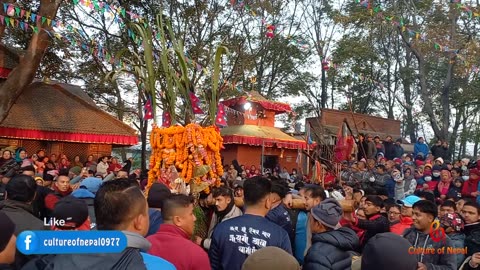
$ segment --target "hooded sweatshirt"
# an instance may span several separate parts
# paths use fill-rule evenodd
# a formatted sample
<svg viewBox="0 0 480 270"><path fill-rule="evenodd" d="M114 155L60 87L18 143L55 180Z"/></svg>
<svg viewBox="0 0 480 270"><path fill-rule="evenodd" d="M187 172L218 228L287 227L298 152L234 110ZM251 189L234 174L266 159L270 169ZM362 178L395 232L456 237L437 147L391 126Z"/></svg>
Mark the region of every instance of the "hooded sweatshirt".
<svg viewBox="0 0 480 270"><path fill-rule="evenodd" d="M351 257L349 252L356 250L359 245L359 240L355 232L349 228L342 227L337 230L328 231L323 233L314 234L312 238L312 245L307 254L304 261L303 270L318 270L323 269L342 270L351 268Z"/></svg>
<svg viewBox="0 0 480 270"><path fill-rule="evenodd" d="M127 247L122 253L100 254L64 254L43 258L43 262L35 261L29 262L28 267L23 269L27 270L39 269L50 270L77 269L100 270L110 269L121 270L127 270L134 269L143 270L156 269L175 270L175 267L170 263L161 258L142 253L141 250L145 251L150 249L151 243L140 235L132 232L123 231L127 238ZM45 267L39 267L39 264L43 264Z"/></svg>
<svg viewBox="0 0 480 270"><path fill-rule="evenodd" d="M447 247L453 247L453 243L448 236L445 237L445 241L440 241L436 242L432 240L429 235L419 231L415 228L411 228L404 233L404 238L407 239L419 254L416 255L418 261L426 265L428 270L453 270L457 269L457 266L455 254L449 254L446 250ZM442 248L445 247L445 251L443 254L439 254L437 250Z"/></svg>

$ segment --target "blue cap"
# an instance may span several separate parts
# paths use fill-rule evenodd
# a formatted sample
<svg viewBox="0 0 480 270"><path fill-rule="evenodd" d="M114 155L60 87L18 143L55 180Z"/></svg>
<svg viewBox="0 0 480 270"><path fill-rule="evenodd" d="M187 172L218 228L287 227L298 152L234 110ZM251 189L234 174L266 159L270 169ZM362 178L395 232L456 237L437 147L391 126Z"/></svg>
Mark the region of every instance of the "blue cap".
<svg viewBox="0 0 480 270"><path fill-rule="evenodd" d="M87 190L93 193L96 193L102 184L104 182L98 178L94 177L89 177L85 179L80 183L80 187L84 186Z"/></svg>
<svg viewBox="0 0 480 270"><path fill-rule="evenodd" d="M402 205L406 207L413 207L413 203L414 204L422 199L417 196L413 195L410 195L402 200L398 200L397 203Z"/></svg>

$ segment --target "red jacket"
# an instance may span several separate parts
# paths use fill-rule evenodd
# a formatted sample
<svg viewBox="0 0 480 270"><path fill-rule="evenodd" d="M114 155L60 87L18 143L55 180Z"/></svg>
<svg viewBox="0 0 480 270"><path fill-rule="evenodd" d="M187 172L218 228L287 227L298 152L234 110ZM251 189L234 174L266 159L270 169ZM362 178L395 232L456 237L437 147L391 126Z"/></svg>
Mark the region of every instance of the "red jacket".
<svg viewBox="0 0 480 270"><path fill-rule="evenodd" d="M49 211L52 211L54 208L56 203L62 198L67 196L71 194L73 190L70 188L65 192L61 192L57 187L55 184L52 184L54 192L47 195L44 200L45 206Z"/></svg>
<svg viewBox="0 0 480 270"><path fill-rule="evenodd" d="M404 231L409 228L413 225L413 219L410 217L401 217L400 220L400 222L390 226L390 230L391 232L396 234L402 236Z"/></svg>
<svg viewBox="0 0 480 270"><path fill-rule="evenodd" d="M476 179L471 179L471 178L464 182L464 184L462 190L462 196L468 198L473 198L471 195L472 192L476 192L478 188L478 183L480 179L480 178Z"/></svg>
<svg viewBox="0 0 480 270"><path fill-rule="evenodd" d="M199 246L191 241L188 237L187 233L177 226L168 224L161 224L157 233L156 233L146 238L152 243L152 246L148 252L149 254L163 258L173 264L177 270L211 270L209 259L207 253Z"/></svg>

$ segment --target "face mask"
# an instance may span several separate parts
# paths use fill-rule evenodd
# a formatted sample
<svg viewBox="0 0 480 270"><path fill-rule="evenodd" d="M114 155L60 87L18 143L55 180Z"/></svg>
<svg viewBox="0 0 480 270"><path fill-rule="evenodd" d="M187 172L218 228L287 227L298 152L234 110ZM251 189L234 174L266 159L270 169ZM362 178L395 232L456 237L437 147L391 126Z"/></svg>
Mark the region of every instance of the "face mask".
<svg viewBox="0 0 480 270"><path fill-rule="evenodd" d="M469 176L462 176L462 178L465 182L466 181L469 179Z"/></svg>
<svg viewBox="0 0 480 270"><path fill-rule="evenodd" d="M439 177L440 175L440 173L433 173L431 174L435 177Z"/></svg>
<svg viewBox="0 0 480 270"><path fill-rule="evenodd" d="M427 176L423 179L428 182L432 180L432 177L431 176Z"/></svg>

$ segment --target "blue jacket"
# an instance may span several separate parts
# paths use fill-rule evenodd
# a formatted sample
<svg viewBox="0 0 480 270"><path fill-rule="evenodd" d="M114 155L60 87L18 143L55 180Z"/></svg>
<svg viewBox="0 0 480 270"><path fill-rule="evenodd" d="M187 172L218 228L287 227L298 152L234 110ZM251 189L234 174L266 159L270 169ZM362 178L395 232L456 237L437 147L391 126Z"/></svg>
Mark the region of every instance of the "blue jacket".
<svg viewBox="0 0 480 270"><path fill-rule="evenodd" d="M429 151L429 146L427 144L423 143L418 143L417 141L414 146L414 156L416 157L420 152L424 154L425 158L428 155Z"/></svg>
<svg viewBox="0 0 480 270"><path fill-rule="evenodd" d="M294 252L294 256L300 264L301 265L303 265L306 246L307 244L307 229L308 217L307 212L301 211L298 214L296 228L295 233Z"/></svg>
<svg viewBox="0 0 480 270"><path fill-rule="evenodd" d="M163 220L162 216L161 211L155 209L149 208L149 212L148 210L149 216L149 223L150 221L149 229L146 236L145 237L155 234L159 229L160 225L163 224Z"/></svg>
<svg viewBox="0 0 480 270"><path fill-rule="evenodd" d="M452 242L454 248L464 248L465 246L465 234L461 233L453 233L448 235L450 238ZM465 255L460 252L459 252L455 255L456 257L457 267L460 267L463 262L465 258Z"/></svg>
<svg viewBox="0 0 480 270"><path fill-rule="evenodd" d="M302 270L324 270L328 269L333 270L347 270L351 269L351 264L352 262L350 252L356 250L359 245L359 239L355 232L349 228L343 227L337 230L329 231L322 233L312 235L312 245L305 257L305 261Z"/></svg>
<svg viewBox="0 0 480 270"><path fill-rule="evenodd" d="M291 242L293 241L294 237L293 227L291 221L289 213L283 203L281 203L281 204L274 208L270 210L267 214L265 218L270 221L278 225L284 229L288 234Z"/></svg>
<svg viewBox="0 0 480 270"><path fill-rule="evenodd" d="M169 262L159 257L158 257L145 253L142 252L140 253L142 257L147 270L176 270L175 266Z"/></svg>
<svg viewBox="0 0 480 270"><path fill-rule="evenodd" d="M209 256L212 270L241 270L243 264L246 258L257 250L267 246L276 246L292 254L291 244L288 235L284 229L263 217L249 214L244 215L224 221L218 224L213 233L211 239L211 243L209 251Z"/></svg>
<svg viewBox="0 0 480 270"><path fill-rule="evenodd" d="M395 196L395 188L396 182L392 179L394 178L390 178L389 181L388 179L385 186L388 194L388 198L394 198Z"/></svg>

